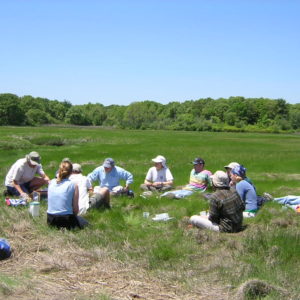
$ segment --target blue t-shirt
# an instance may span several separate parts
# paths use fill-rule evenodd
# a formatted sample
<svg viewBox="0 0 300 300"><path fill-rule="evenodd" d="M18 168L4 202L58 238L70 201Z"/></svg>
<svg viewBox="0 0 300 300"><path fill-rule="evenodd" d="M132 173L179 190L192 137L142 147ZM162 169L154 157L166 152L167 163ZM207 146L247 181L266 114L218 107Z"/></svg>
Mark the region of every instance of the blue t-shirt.
<svg viewBox="0 0 300 300"><path fill-rule="evenodd" d="M48 187L48 208L47 213L51 214L60 215L64 215L73 214L73 198L75 190L75 183L74 183L68 179L65 179L58 183L57 183L56 179L52 179Z"/></svg>
<svg viewBox="0 0 300 300"><path fill-rule="evenodd" d="M256 192L254 188L250 183L245 180L242 180L236 184L236 190L241 198L245 203L245 210L256 210L258 209L257 200L257 196Z"/></svg>

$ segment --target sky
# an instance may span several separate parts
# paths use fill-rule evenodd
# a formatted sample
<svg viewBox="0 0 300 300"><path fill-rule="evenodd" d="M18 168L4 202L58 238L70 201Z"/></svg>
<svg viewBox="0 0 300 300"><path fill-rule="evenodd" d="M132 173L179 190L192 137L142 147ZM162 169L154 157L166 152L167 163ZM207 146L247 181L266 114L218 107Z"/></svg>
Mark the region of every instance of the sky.
<svg viewBox="0 0 300 300"><path fill-rule="evenodd" d="M174 101L196 100L202 98L227 98L231 96L260 97L275 99L282 98L291 103L300 103L300 0L156 0L0 0L0 93L12 93L20 96L29 95L62 101L70 101L73 105L91 103L127 105L136 101L152 100L164 104Z"/></svg>

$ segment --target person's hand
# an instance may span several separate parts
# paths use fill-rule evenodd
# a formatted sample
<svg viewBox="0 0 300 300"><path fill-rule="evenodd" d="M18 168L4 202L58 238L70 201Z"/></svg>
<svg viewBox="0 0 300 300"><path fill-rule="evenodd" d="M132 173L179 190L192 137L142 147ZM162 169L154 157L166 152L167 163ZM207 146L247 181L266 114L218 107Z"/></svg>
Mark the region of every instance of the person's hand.
<svg viewBox="0 0 300 300"><path fill-rule="evenodd" d="M29 199L29 195L27 193L23 192L20 194L20 196L21 198L27 201Z"/></svg>
<svg viewBox="0 0 300 300"><path fill-rule="evenodd" d="M154 185L152 186L158 187L163 186L163 183L161 182L156 182L152 184Z"/></svg>
<svg viewBox="0 0 300 300"><path fill-rule="evenodd" d="M123 191L127 192L129 188L130 187L126 186L123 188Z"/></svg>

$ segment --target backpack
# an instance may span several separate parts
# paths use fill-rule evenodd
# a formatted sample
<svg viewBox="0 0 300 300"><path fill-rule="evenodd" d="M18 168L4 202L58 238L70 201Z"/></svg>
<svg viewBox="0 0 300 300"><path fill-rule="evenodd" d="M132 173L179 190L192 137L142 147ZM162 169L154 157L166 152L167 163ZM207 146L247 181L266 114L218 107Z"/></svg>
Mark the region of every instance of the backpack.
<svg viewBox="0 0 300 300"><path fill-rule="evenodd" d="M10 245L8 241L4 239L0 239L0 260L2 260L10 257L11 253L11 249Z"/></svg>

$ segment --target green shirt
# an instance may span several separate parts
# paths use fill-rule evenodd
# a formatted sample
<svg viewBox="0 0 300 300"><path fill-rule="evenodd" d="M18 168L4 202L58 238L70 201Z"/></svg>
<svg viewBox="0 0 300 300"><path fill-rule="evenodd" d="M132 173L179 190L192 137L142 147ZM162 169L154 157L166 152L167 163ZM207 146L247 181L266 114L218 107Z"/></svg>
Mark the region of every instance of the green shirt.
<svg viewBox="0 0 300 300"><path fill-rule="evenodd" d="M210 205L209 220L214 223L219 225L220 232L237 232L241 230L243 218L243 212L245 208L244 202L241 199L237 192L233 191L229 189L219 189L211 195L209 199L210 201Z"/></svg>

